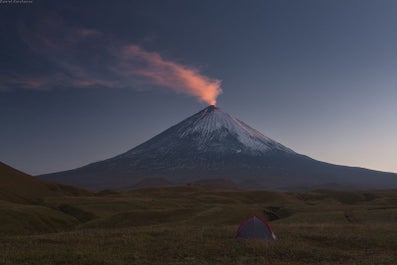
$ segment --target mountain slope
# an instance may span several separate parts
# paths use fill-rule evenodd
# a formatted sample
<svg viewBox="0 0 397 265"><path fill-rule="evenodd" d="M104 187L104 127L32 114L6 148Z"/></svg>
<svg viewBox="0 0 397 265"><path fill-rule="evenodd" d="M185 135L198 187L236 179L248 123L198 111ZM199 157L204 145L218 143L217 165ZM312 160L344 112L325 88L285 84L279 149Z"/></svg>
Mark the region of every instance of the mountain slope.
<svg viewBox="0 0 397 265"><path fill-rule="evenodd" d="M221 109L214 106L209 106L196 114L175 125L144 143L118 156L73 170L40 176L44 178L95 189L112 188L129 188L146 178L160 178L175 184L189 183L203 179L224 179L232 181L241 187L250 188L285 189L306 189L318 186L336 185L345 188L384 188L392 186L397 187L397 174L381 172L358 168L338 166L318 161L297 153L292 150L273 140L228 114Z"/></svg>
<svg viewBox="0 0 397 265"><path fill-rule="evenodd" d="M88 192L78 188L61 184L33 177L15 169L5 164L0 162L0 200L19 203L33 203L42 198L69 195L75 195L88 194Z"/></svg>

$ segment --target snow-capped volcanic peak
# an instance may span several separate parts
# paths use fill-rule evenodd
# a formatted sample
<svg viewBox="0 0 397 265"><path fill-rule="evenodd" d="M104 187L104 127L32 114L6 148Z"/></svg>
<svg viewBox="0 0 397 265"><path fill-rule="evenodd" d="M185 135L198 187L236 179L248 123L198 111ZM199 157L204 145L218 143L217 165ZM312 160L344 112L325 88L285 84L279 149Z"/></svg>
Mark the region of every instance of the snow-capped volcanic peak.
<svg viewBox="0 0 397 265"><path fill-rule="evenodd" d="M139 145L120 155L76 169L42 176L46 179L93 189L97 189L142 187L148 185L183 185L209 179L222 179L236 183L240 188L259 189L294 190L303 188L310 190L320 187L327 187L331 183L337 187L356 187L360 189L392 188L397 187L396 174L385 173L358 168L334 165L318 161L297 153L266 136L225 112L221 109L211 105Z"/></svg>
<svg viewBox="0 0 397 265"><path fill-rule="evenodd" d="M280 144L225 112L221 108L211 105L185 121L185 126L181 126L178 131L178 135L182 138L191 136L192 135L199 135L199 140L202 145L201 149L205 149L208 144L216 138L219 141L223 142L222 140L233 136L237 138L238 140L244 147L253 151L266 152L270 150L277 150L291 153L295 153L292 150Z"/></svg>
<svg viewBox="0 0 397 265"><path fill-rule="evenodd" d="M272 151L295 154L295 152L266 136L237 119L233 117L214 105L210 106L195 114L166 130L142 144L114 158L116 159L134 158L134 163L138 163L138 160L149 158L155 161L163 161L166 159L171 159L173 164L176 161L186 161L190 157L192 161L196 161L198 155L213 153L220 155L255 155L268 154Z"/></svg>

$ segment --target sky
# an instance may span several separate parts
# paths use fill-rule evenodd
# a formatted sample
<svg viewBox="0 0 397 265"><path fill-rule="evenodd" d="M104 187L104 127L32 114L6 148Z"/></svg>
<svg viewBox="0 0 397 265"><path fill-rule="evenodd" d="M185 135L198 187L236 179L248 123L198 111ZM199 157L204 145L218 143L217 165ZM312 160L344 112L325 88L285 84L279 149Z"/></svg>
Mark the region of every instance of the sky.
<svg viewBox="0 0 397 265"><path fill-rule="evenodd" d="M33 175L71 169L115 156L130 149L215 102L225 111L293 150L319 160L342 165L355 166L397 173L397 2L393 0L248 0L218 0L70 1L48 1L30 0L23 2L0 2L0 161Z"/></svg>

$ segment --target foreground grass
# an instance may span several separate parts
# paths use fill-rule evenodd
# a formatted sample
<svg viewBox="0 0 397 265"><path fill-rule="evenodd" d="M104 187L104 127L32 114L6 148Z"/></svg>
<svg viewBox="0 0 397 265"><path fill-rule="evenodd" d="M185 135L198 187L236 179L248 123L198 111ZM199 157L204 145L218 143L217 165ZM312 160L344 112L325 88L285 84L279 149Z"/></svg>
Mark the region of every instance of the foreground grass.
<svg viewBox="0 0 397 265"><path fill-rule="evenodd" d="M169 188L117 193L79 198L71 197L47 199L43 204L52 211L60 210L75 222L75 226L64 228L64 232L40 234L26 233L20 236L13 232L0 236L0 264L176 264L227 264L234 265L257 264L361 264L365 265L382 264L397 264L397 216L396 205L397 191L373 192L344 192L318 191L307 193L284 193L260 191L211 191L187 188ZM276 241L237 240L233 238L239 222L248 214L256 214L267 218L270 211L277 218L270 223L278 238Z"/></svg>
<svg viewBox="0 0 397 265"><path fill-rule="evenodd" d="M395 225L343 225L323 224L321 225L274 225L274 229L278 231L279 241L257 241L237 240L233 239L234 227L178 226L180 227L153 226L118 229L95 229L62 233L30 236L9 237L1 239L1 247L0 264L237 264L369 264L397 264L397 238Z"/></svg>

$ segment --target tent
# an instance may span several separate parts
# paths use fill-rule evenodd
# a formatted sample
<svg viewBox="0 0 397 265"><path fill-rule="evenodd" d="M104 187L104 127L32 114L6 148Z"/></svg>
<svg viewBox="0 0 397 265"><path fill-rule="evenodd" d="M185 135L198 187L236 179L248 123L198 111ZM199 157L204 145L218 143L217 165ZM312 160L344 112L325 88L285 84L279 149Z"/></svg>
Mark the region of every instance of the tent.
<svg viewBox="0 0 397 265"><path fill-rule="evenodd" d="M252 239L265 239L274 240L277 238L276 237L272 230L270 226L266 221L259 217L254 215L248 217L239 225L235 238Z"/></svg>

